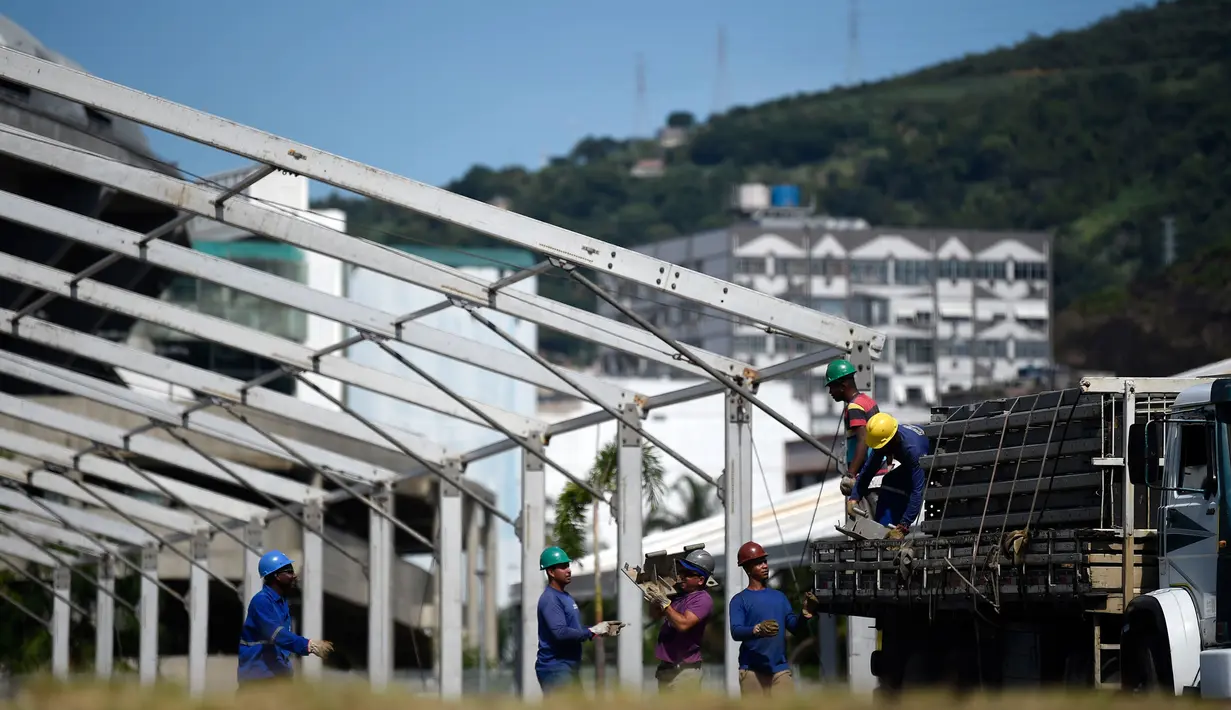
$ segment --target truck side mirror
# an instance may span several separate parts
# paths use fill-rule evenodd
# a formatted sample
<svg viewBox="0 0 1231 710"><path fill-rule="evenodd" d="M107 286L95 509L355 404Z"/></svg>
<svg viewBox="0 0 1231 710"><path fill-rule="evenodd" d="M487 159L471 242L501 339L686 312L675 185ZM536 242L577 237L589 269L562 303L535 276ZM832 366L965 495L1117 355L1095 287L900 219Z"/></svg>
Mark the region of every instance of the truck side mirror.
<svg viewBox="0 0 1231 710"><path fill-rule="evenodd" d="M1161 485L1162 479L1162 468L1159 462L1162 452L1162 445L1164 433L1164 421L1154 419L1143 424L1135 423L1130 426L1127 456L1130 480L1135 485L1143 485L1154 487Z"/></svg>

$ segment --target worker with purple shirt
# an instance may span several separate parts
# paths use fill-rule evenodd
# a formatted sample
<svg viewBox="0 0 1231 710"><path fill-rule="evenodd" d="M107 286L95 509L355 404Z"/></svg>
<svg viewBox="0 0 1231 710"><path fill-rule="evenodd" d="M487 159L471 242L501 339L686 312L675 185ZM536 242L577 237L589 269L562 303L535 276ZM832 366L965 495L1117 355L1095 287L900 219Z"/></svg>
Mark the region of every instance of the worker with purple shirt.
<svg viewBox="0 0 1231 710"><path fill-rule="evenodd" d="M732 597L729 612L730 632L733 640L741 642L739 652L739 683L743 696L758 693L769 695L775 692L794 692L793 678L786 655L786 631L801 637L809 632L805 621L812 618L819 604L809 592L805 597L802 617L795 614L791 602L785 594L768 586L769 568L766 551L758 543L750 541L741 546L737 554L737 562L749 578L747 587Z"/></svg>
<svg viewBox="0 0 1231 710"><path fill-rule="evenodd" d="M714 569L713 557L703 549L689 551L679 562L680 572L677 595L670 601L659 593L647 592L647 599L656 613L663 618L654 655L659 661L655 676L660 691L699 690L702 678L701 645L707 623L713 611L713 601L705 586Z"/></svg>

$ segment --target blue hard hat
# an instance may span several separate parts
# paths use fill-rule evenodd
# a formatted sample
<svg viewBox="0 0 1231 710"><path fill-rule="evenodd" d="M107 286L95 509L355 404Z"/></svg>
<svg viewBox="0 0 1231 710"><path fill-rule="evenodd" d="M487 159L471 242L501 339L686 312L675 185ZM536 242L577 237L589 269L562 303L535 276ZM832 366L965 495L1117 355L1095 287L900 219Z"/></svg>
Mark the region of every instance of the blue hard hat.
<svg viewBox="0 0 1231 710"><path fill-rule="evenodd" d="M711 572L699 566L682 559L678 561L682 567L702 576L704 578L708 578L711 574Z"/></svg>
<svg viewBox="0 0 1231 710"><path fill-rule="evenodd" d="M271 550L263 555L260 559L258 565L258 570L259 576L263 578L288 566L292 565L293 561L283 553L277 550Z"/></svg>

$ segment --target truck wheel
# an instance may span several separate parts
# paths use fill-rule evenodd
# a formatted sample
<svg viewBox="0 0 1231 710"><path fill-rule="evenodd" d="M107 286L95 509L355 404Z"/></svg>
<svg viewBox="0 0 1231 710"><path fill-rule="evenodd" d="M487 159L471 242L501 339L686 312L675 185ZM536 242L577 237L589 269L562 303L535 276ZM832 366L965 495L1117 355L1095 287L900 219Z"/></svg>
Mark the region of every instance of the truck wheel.
<svg viewBox="0 0 1231 710"><path fill-rule="evenodd" d="M1157 691L1161 684L1156 660L1154 652L1154 634L1149 634L1127 649L1128 656L1122 656L1121 667L1121 688L1131 692L1144 693L1151 693Z"/></svg>

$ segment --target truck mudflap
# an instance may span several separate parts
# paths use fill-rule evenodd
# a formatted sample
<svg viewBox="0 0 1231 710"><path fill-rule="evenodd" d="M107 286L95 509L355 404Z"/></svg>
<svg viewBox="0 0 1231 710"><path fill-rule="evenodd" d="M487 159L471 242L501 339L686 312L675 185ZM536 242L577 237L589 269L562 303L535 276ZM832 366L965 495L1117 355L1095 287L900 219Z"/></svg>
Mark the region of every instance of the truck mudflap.
<svg viewBox="0 0 1231 710"><path fill-rule="evenodd" d="M926 603L936 608L951 606L969 608L973 596L998 607L1030 599L1030 604L1079 602L1089 610L1097 610L1110 594L1121 590L1123 539L1114 531L1086 530L1018 530L1005 532L935 538L911 536L903 540L814 541L812 568L815 574L815 595L829 613L873 615L885 605ZM1153 538L1136 540L1137 554L1152 554ZM1148 586L1157 573L1154 567L1142 569Z"/></svg>

